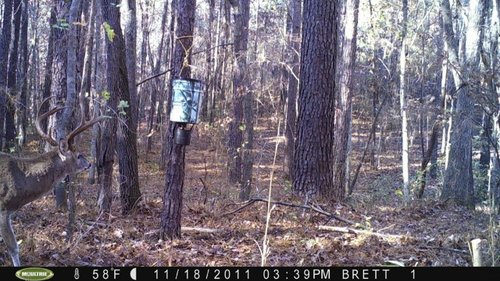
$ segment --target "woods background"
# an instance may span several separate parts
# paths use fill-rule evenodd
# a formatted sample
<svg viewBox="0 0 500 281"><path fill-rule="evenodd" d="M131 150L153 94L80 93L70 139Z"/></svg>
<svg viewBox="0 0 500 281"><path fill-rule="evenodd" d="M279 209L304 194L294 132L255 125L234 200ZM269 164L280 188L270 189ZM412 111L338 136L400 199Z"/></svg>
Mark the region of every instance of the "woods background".
<svg viewBox="0 0 500 281"><path fill-rule="evenodd" d="M398 265L472 265L471 240L480 241L483 265L498 265L499 253L498 203L500 199L500 133L499 64L500 0L481 0L345 0L167 0L163 1L107 0L2 0L0 7L0 149L6 153L28 157L49 150L49 146L37 138L34 126L38 111L42 113L56 106L65 107L42 125L57 140L64 138L78 123L78 103L83 100L86 119L106 115L114 118L95 124L90 132L77 137L75 145L94 159L90 172L57 185L52 194L21 209L14 220L21 242L21 255L28 263L55 265ZM172 79L193 78L205 82L201 122L193 127L191 146L176 145L173 134L180 124L169 121ZM51 103L40 108L41 101L52 96Z"/></svg>

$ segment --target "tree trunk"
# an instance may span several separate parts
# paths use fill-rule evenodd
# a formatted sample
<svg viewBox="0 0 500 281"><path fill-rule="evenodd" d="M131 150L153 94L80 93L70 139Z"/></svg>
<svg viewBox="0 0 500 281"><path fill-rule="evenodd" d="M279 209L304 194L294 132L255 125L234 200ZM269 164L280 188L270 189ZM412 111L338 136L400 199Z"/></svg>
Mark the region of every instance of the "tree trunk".
<svg viewBox="0 0 500 281"><path fill-rule="evenodd" d="M13 8L13 32L10 47L8 61L7 86L7 94L9 95L7 103L7 109L5 117L5 151L11 151L16 150L16 140L17 134L15 122L16 103L18 102L17 98L19 89L17 83L17 76L19 57L19 44L21 24L21 16L22 0L15 0Z"/></svg>
<svg viewBox="0 0 500 281"><path fill-rule="evenodd" d="M333 199L333 177L334 171L333 152L335 104L336 21L336 1L315 1L305 0L303 8L303 29L301 49L301 57L297 135L295 147L295 178L293 186L294 192L303 196L308 200L315 195L327 199Z"/></svg>
<svg viewBox="0 0 500 281"><path fill-rule="evenodd" d="M297 111L297 96L299 80L298 79L299 74L300 46L301 20L302 20L301 13L302 13L301 0L291 0L290 6L291 8L291 33L289 37L289 52L291 56L290 67L291 65L291 71L288 75L287 100L286 110L286 126L285 130L286 142L286 160L288 171L288 177L292 183L294 180L294 169L295 164L294 153L296 131Z"/></svg>
<svg viewBox="0 0 500 281"><path fill-rule="evenodd" d="M174 142L174 133L179 124L172 122L168 122L168 127L166 139L166 162L165 191L163 201L163 207L161 215L161 239L169 239L180 238L181 234L181 217L184 181L185 152L186 146L179 145ZM173 73L182 78L190 78L191 74L191 68L182 66L185 59L191 65L191 52L184 52L191 49L193 42L196 5L196 0L178 0L176 7L176 35L175 48L173 56ZM170 112L171 100L169 97L168 107Z"/></svg>
<svg viewBox="0 0 500 281"><path fill-rule="evenodd" d="M247 52L249 32L248 33L250 2L244 0L240 0L234 15L235 19L234 40L234 52L235 56L233 72L233 119L229 126L229 141L231 154L236 156L235 162L231 161L233 159L230 155L230 181L236 183L240 183L240 190L239 199L243 201L249 199L252 181L252 172L253 162L252 158L253 140L253 96L246 82L247 76Z"/></svg>
<svg viewBox="0 0 500 281"><path fill-rule="evenodd" d="M453 74L456 88L458 92L456 110L452 121L449 160L445 175L441 197L442 201L450 199L459 204L474 208L474 193L472 163L472 132L473 112L474 104L471 96L473 93L469 85L476 83L467 79L474 79L471 74L479 71L479 50L482 44L481 40L482 36L484 21L484 3L480 0L471 0L469 4L469 16L466 35L467 39L465 45L465 59L464 64L460 68L460 75L455 68ZM452 64L457 65L458 50L453 41L453 32L451 22L451 11L448 0L443 0L442 6L445 29L446 39L450 48L450 60Z"/></svg>
<svg viewBox="0 0 500 281"><path fill-rule="evenodd" d="M54 44L56 40L56 28L51 28L48 41L47 52L44 75L43 86L42 100L46 99L51 96L52 86L52 81L53 69L52 65L54 61ZM50 11L49 26L53 26L57 24L56 8L57 7L53 6ZM48 119L44 119L42 122L42 126L43 130L47 132L48 126ZM46 103L41 107L40 112L47 112L49 109L49 104ZM44 146L47 148L47 145Z"/></svg>
<svg viewBox="0 0 500 281"><path fill-rule="evenodd" d="M0 35L0 151L4 150L3 149L5 134L4 122L7 109L7 101L8 103L7 94L7 73L8 65L9 49L11 38L11 33L12 11L13 0L5 0L2 21L2 27Z"/></svg>
<svg viewBox="0 0 500 281"><path fill-rule="evenodd" d="M402 39L400 54L400 79L399 83L400 103L402 131L402 165L403 187L403 199L406 206L410 200L409 177L409 152L407 114L408 116L407 102L405 94L406 66L407 31L408 17L408 0L403 0L403 6Z"/></svg>
<svg viewBox="0 0 500 281"><path fill-rule="evenodd" d="M177 8L178 4L177 0L172 0L171 5L172 9L170 23L170 44L169 49L170 53L169 68L170 69L174 68L170 73L170 77L169 84L170 85L175 76L180 74L174 72L175 68L175 65L177 58L174 57L177 43L175 40L176 18L178 15L179 10ZM166 120L168 119L168 115L170 111L171 97L171 86L167 90L167 96L161 94L160 97L157 115L158 124L160 124L159 128L163 128L161 124L165 99L166 97L167 107L167 115ZM168 150L167 152L168 144L168 138L166 139L162 139L162 149L160 161L160 169L165 169L167 164L168 158ZM168 130L164 132L165 136L168 136L169 132ZM167 129L169 125L167 121ZM163 131L159 133L163 135Z"/></svg>
<svg viewBox="0 0 500 281"><path fill-rule="evenodd" d="M64 110L52 116L48 124L48 130L52 126L54 139L58 140L65 137L71 120L72 112L75 107L75 99L74 95L66 99L68 87L67 83L68 81L68 45L68 30L72 27L68 22L69 9L71 2L58 0L54 1L55 23L51 26L54 31L54 54L52 65L52 76L51 89L48 96L55 95L56 99L55 103L64 104L65 108ZM64 181L55 185L54 190L56 197L56 208L60 210L67 210L67 195ZM47 146L45 150L50 150L51 146Z"/></svg>
<svg viewBox="0 0 500 281"><path fill-rule="evenodd" d="M132 116L132 123L136 125L130 130L137 131L138 117L138 102L136 82L136 51L137 45L136 41L137 35L137 31L136 0L123 0L122 3L121 10L123 15L125 44L126 48L126 59L128 82L129 85L130 105Z"/></svg>
<svg viewBox="0 0 500 281"><path fill-rule="evenodd" d="M207 86L206 95L202 101L202 112L201 112L203 120L208 120L210 115L209 112L209 104L212 99L210 95L212 94L211 88L213 84L212 80L213 80L212 66L213 56L212 44L213 38L214 12L215 14L215 0L208 0L209 5L208 28L207 44L206 46L207 50L206 57L206 65L205 82Z"/></svg>
<svg viewBox="0 0 500 281"><path fill-rule="evenodd" d="M18 142L18 146L21 147L26 143L27 111L26 108L29 108L28 99L28 84L29 64L28 41L28 31L29 17L28 10L29 0L23 0L22 20L21 39L20 45L21 55L20 64L21 68L20 75L20 100L17 107L17 120Z"/></svg>
<svg viewBox="0 0 500 281"><path fill-rule="evenodd" d="M117 128L116 119L113 118L104 122L101 136L98 159L98 173L100 185L98 204L101 213L108 213L111 211L112 197L112 185L114 156L117 138L116 130ZM106 51L106 68L107 92L109 96L106 101L105 107L110 109L113 113L117 111L117 105L119 98L120 92L124 91L123 87L128 88L128 82L123 83L123 77L127 78L123 37L111 38L110 33L105 31ZM102 17L103 22L108 24L116 33L122 34L116 28L119 24L119 12L112 0L103 0L101 3Z"/></svg>
<svg viewBox="0 0 500 281"><path fill-rule="evenodd" d="M334 141L335 161L334 188L334 198L337 202L344 200L348 182L347 166L347 162L349 154L349 140L351 132L352 112L353 80L354 67L356 58L357 31L359 0L350 0L346 1L337 1L340 9L339 14L340 25L338 33L339 47L337 56L336 80L337 78L336 97L335 130L336 136Z"/></svg>
<svg viewBox="0 0 500 281"><path fill-rule="evenodd" d="M113 4L105 0L104 5L109 7L105 13L103 10L103 20L109 24L110 28L115 32L111 42L108 37L108 71L113 68L114 72L108 72L107 78L111 83L108 82L108 89L111 95L117 95L119 100L118 109L119 120L118 125L116 145L116 149L119 165L119 177L121 205L123 214L128 214L137 203L141 196L138 179L137 144L137 123L136 125L137 110L135 109L137 100L133 97L135 92L135 83L133 83L134 90L130 91L129 76L135 76L135 59L130 60L134 63L133 70L134 74L130 74L128 68L126 49L131 48L135 57L135 30L128 30L129 27L135 29L136 24L129 21L134 21L135 16L131 15L126 24L126 32L132 46L126 45L125 39L120 24L120 13L119 9L113 8ZM121 3L131 14L135 12L135 5L134 1L128 0L123 0ZM124 4L127 1L129 5Z"/></svg>
<svg viewBox="0 0 500 281"><path fill-rule="evenodd" d="M245 75L243 66L246 66L246 49L248 38L248 31L243 29L243 15L244 9L239 6L240 2L237 7L240 11L234 12L235 21L234 36L234 62L232 82L233 100L231 119L228 132L229 182L233 184L241 184L242 178L242 155L241 153L243 141L243 132L245 129L243 125L243 99L246 92L246 86L243 80Z"/></svg>

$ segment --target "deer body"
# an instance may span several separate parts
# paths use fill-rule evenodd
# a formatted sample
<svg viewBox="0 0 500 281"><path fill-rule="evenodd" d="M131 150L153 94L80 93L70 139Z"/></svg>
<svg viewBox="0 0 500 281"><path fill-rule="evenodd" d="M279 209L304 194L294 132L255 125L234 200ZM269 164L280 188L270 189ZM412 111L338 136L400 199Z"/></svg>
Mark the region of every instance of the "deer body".
<svg viewBox="0 0 500 281"><path fill-rule="evenodd" d="M90 164L84 156L74 151L74 149L71 145L71 140L77 135L96 123L103 120L107 116L102 116L94 119L88 122L84 122L83 111L83 104L81 101L80 108L82 113L81 121L78 127L62 139L57 142L45 133L41 128L40 121L52 114L63 109L60 107L53 109L42 115L37 117L36 126L39 135L53 146L58 148L33 158L24 158L12 156L4 153L0 153L0 233L7 247L14 266L20 266L19 251L18 245L11 224L10 218L12 213L28 203L33 201L40 197L52 189L54 185L58 183L66 177L90 168ZM41 107L48 99L42 101Z"/></svg>
<svg viewBox="0 0 500 281"><path fill-rule="evenodd" d="M14 157L0 152L0 175L6 175L0 179L0 210L7 210L14 211L20 208L26 204L35 200L51 190L53 186L72 173L88 168L90 164L85 158L75 159L71 159L71 161L63 161L60 157L57 151L51 151L34 158L22 158Z"/></svg>

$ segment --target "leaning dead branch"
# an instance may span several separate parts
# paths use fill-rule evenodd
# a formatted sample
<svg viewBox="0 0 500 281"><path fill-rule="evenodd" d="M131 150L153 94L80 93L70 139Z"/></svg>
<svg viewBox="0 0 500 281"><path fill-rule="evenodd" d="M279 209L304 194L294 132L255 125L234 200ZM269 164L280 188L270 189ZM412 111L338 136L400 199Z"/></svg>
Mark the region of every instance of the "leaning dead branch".
<svg viewBox="0 0 500 281"><path fill-rule="evenodd" d="M235 210L225 213L221 215L222 217L234 214L243 210L256 202L260 202L269 203L276 205L286 206L288 207L299 208L313 211L328 217L328 218L337 220L345 223L351 225L361 225L354 222L336 215L330 213L320 208L320 207L309 204L301 205L296 204L287 202L276 201L272 200L270 202L266 199L260 198L254 198L242 203L243 205Z"/></svg>

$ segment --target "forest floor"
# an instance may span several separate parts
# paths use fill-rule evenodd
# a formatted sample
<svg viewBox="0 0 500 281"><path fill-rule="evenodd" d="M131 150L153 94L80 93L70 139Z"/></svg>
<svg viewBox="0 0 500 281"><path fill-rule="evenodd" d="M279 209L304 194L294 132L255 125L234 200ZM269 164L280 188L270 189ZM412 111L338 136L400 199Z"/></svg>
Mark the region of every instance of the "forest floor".
<svg viewBox="0 0 500 281"><path fill-rule="evenodd" d="M167 242L159 239L160 214L164 189L164 175L158 164L160 146L158 140L150 153L146 155L144 139L140 139L140 181L143 198L131 215L121 216L116 178L112 215L106 218L99 216L97 208L97 185L87 185L84 174L77 183L77 212L76 229L72 242L66 240L67 213L54 210L54 196L50 194L22 208L14 217L13 224L21 249L22 264L55 266L260 266L266 221L267 205L263 202L255 202L250 206L232 214L228 214L242 206L238 199L238 187L227 183L226 158L223 141L226 124L219 123L211 127L200 125L196 127L191 144L187 149L182 226L182 239ZM426 199L413 201L408 207L404 207L399 189L401 182L398 151L388 152L382 157L378 170L370 168L368 162L364 165L353 195L344 204L320 205L323 210L355 223L349 224L311 210L279 205L272 207L268 232L269 249L266 266L368 266L391 265L420 266L471 266L471 259L468 242L476 237L490 241L492 230L498 242L500 230L489 228L490 216L482 212L442 204L435 198L438 187L431 183L426 190ZM253 197L267 198L275 146L279 144L272 188L272 200L300 205L304 204L291 194L291 183L284 178L284 139L276 136L277 120L259 120L255 127L254 182ZM4 244L0 242L0 265L11 264ZM500 217L491 217L498 225ZM364 142L354 140L354 145ZM358 162L355 154L353 165ZM415 170L419 166L415 160ZM498 243L496 249L498 258Z"/></svg>

